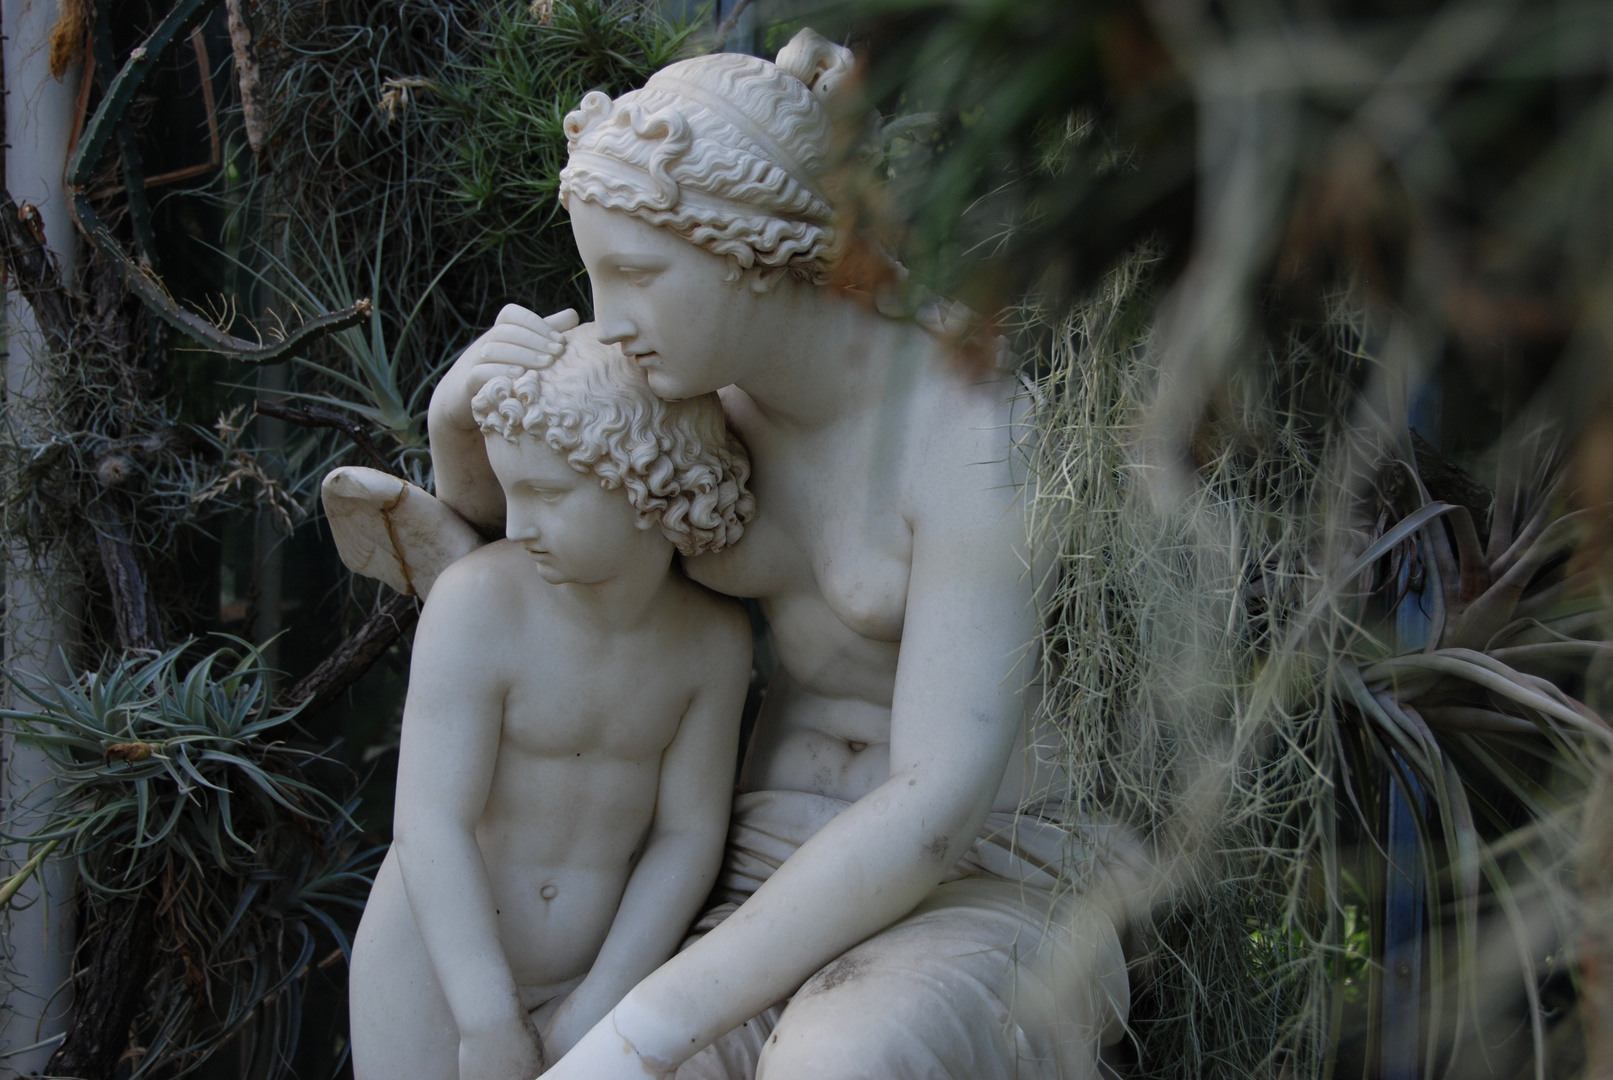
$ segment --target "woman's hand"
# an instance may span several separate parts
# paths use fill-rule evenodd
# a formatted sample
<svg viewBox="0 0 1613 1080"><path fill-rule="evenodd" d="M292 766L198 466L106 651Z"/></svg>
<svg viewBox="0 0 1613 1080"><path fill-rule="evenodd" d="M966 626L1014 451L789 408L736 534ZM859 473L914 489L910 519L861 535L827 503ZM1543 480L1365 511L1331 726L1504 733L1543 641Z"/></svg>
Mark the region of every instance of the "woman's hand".
<svg viewBox="0 0 1613 1080"><path fill-rule="evenodd" d="M470 410L471 400L488 380L499 375L515 377L528 370L540 370L550 365L563 349L563 333L579 325L577 311L569 308L545 318L519 305L509 304L500 311L493 326L470 346L455 363L433 395L432 410L444 413L444 417L466 431L474 428Z"/></svg>
<svg viewBox="0 0 1613 1080"><path fill-rule="evenodd" d="M578 314L570 308L545 318L517 305L505 305L492 328L462 353L434 390L428 410L428 428L437 498L489 536L503 531L504 499L487 458L482 436L471 414L471 400L489 379L498 375L517 377L526 370L546 368L563 348L562 334L578 326Z"/></svg>

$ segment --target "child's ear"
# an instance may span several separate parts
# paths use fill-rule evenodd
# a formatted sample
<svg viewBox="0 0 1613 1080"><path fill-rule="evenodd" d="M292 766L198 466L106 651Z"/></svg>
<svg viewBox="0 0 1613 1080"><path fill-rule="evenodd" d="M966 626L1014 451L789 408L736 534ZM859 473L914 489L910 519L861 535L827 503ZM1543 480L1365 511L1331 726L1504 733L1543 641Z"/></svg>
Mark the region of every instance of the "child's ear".
<svg viewBox="0 0 1613 1080"><path fill-rule="evenodd" d="M788 268L754 265L744 273L748 284L753 293L760 295L770 291L785 274Z"/></svg>
<svg viewBox="0 0 1613 1080"><path fill-rule="evenodd" d="M638 530L642 531L646 531L655 526L656 522L655 516L647 511L638 510L635 523Z"/></svg>

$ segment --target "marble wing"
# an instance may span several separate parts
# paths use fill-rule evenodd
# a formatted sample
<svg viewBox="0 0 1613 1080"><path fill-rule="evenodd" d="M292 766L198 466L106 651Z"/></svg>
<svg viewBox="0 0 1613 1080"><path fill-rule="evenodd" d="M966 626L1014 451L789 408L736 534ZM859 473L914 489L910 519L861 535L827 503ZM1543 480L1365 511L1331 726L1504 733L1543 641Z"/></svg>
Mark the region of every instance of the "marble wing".
<svg viewBox="0 0 1613 1080"><path fill-rule="evenodd" d="M444 504L423 489L397 477L366 467L341 467L328 474L322 484L322 502L343 563L353 572L379 580L400 592L425 598L446 566L484 543L475 530Z"/></svg>

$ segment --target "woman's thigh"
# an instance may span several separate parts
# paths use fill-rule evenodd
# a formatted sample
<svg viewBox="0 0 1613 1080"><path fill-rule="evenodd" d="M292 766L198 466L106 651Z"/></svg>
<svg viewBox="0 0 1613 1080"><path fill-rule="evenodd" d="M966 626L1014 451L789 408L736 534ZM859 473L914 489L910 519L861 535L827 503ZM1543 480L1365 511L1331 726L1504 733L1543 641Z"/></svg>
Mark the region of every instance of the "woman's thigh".
<svg viewBox="0 0 1613 1080"><path fill-rule="evenodd" d="M1082 908L1078 899L1056 900L1047 892L1000 879L970 878L941 886L912 915L843 955L807 981L792 999L761 1051L756 1080L1052 1080L1084 1080L1095 1075L1099 1043L1116 1033L1128 1007L1125 973L1117 936L1106 916Z"/></svg>
<svg viewBox="0 0 1613 1080"><path fill-rule="evenodd" d="M400 1076L415 1080L458 1080L458 1032L417 929L395 858L389 854L378 873L354 941L349 991L353 1064L356 1080L391 1080Z"/></svg>

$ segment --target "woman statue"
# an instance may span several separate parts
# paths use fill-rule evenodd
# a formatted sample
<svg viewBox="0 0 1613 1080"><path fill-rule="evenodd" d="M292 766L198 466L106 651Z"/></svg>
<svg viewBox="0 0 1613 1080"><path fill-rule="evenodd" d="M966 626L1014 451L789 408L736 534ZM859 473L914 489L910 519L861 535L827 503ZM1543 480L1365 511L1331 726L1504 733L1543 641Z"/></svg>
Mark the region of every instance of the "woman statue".
<svg viewBox="0 0 1613 1080"><path fill-rule="evenodd" d="M828 1079L1094 1077L1099 1046L1125 1019L1128 989L1114 924L1087 875L1072 888L1068 866L1113 863L1061 813L1063 792L1025 735L1035 617L1012 380L965 367L945 342L914 323L883 317L863 293L834 284L846 240L824 187L830 160L829 96L852 67L848 51L804 30L772 62L722 53L678 62L616 101L593 91L566 120L570 154L560 188L592 286L599 337L633 356L660 397L676 400L716 390L753 461L757 517L738 546L684 561L686 575L719 593L759 599L779 657L744 763L717 906L696 926L697 937L591 1028L558 1010L543 1035L555 1080L736 1077ZM453 367L430 403L430 434L438 498L484 532L500 531L505 507L469 403L488 378L546 364L576 315L539 316L513 306Z"/></svg>

